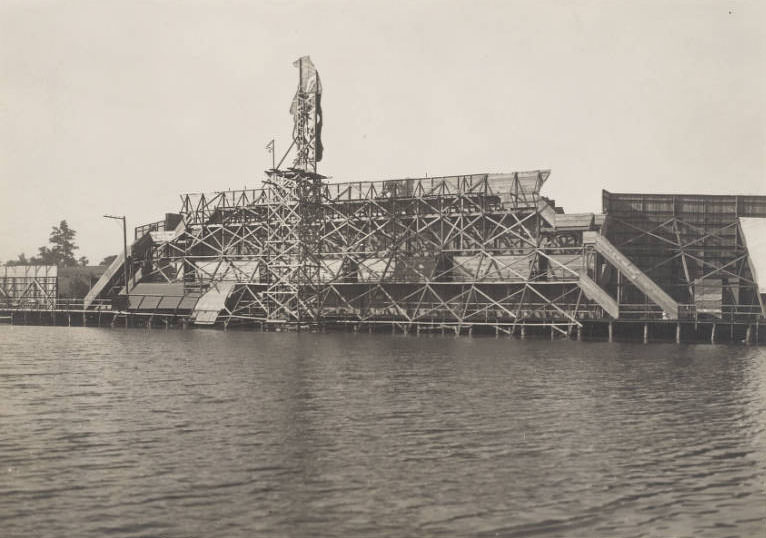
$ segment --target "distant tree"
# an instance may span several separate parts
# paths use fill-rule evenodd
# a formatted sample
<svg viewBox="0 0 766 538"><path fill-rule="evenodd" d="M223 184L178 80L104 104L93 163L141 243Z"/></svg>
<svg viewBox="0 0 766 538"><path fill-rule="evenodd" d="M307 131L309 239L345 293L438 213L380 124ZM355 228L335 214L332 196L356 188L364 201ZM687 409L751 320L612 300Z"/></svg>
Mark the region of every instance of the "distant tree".
<svg viewBox="0 0 766 538"><path fill-rule="evenodd" d="M101 261L99 265L104 266L109 266L117 257L117 255L111 255L106 257Z"/></svg>
<svg viewBox="0 0 766 538"><path fill-rule="evenodd" d="M69 266L75 266L78 264L73 252L79 248L74 242L76 231L70 228L66 220L62 220L58 226L53 226L49 238L50 247L43 246L38 249L40 262L46 265Z"/></svg>
<svg viewBox="0 0 766 538"><path fill-rule="evenodd" d="M43 246L38 248L38 256L33 259L38 260L41 265L57 265L57 259L56 255L53 250L45 246Z"/></svg>
<svg viewBox="0 0 766 538"><path fill-rule="evenodd" d="M81 265L86 266L89 262L87 258L83 256L76 260L74 252L79 248L75 243L74 239L76 235L76 231L70 228L66 220L61 220L58 226L53 226L49 238L49 245L39 247L38 251L38 255L27 259L24 253L19 254L17 260L10 260L6 262L6 266L31 265L41 265L74 266Z"/></svg>
<svg viewBox="0 0 766 538"><path fill-rule="evenodd" d="M8 266L13 266L28 265L32 262L31 261L27 259L24 253L21 253L16 260L8 260L5 265Z"/></svg>

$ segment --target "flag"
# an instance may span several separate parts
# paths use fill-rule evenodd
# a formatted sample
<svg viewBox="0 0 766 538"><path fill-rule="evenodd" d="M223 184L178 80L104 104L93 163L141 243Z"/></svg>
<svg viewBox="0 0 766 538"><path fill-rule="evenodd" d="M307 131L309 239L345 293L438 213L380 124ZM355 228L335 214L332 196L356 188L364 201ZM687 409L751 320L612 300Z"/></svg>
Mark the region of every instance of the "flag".
<svg viewBox="0 0 766 538"><path fill-rule="evenodd" d="M295 96L291 104L290 113L296 115L298 98L299 94L316 94L318 97L322 92L322 88L318 72L315 67L309 56L303 56L294 62L293 66L298 67L299 71L299 85Z"/></svg>
<svg viewBox="0 0 766 538"><path fill-rule="evenodd" d="M265 147L265 148L269 153L273 153L274 151L274 139L272 139Z"/></svg>
<svg viewBox="0 0 766 538"><path fill-rule="evenodd" d="M313 161L318 162L322 160L323 152L323 147L321 139L322 124L323 120L321 105L322 86L318 72L309 56L302 56L292 64L299 69L299 85L290 107L290 112L294 118L294 124L293 139L302 138L313 144L314 148ZM301 117L300 104L306 105L308 102L309 110L303 113L314 115L307 118ZM306 119L311 132L298 133L298 129L306 129Z"/></svg>
<svg viewBox="0 0 766 538"><path fill-rule="evenodd" d="M306 93L322 93L322 88L318 73L314 65L309 56L303 56L294 62L292 65L299 68L299 91Z"/></svg>

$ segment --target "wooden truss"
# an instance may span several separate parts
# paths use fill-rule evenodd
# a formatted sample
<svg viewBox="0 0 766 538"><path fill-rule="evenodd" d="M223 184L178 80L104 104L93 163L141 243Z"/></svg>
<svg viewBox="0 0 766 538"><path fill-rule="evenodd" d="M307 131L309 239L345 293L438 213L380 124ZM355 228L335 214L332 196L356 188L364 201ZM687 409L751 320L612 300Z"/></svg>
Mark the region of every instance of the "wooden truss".
<svg viewBox="0 0 766 538"><path fill-rule="evenodd" d="M0 267L0 306L8 308L27 308L31 307L49 309L54 309L57 301L58 282L56 266L30 265L8 266Z"/></svg>
<svg viewBox="0 0 766 538"><path fill-rule="evenodd" d="M224 323L389 325L409 329L492 327L497 331L511 332L520 327L545 326L567 335L582 319L604 317L602 309L584 297L577 279L587 268L581 232L555 230L541 213L554 210L538 193L549 172L540 171L492 176L488 174L372 182L328 183L314 173L293 169L286 171L272 171L261 189L183 195L181 212L185 224L184 231L154 246L141 263L144 281L183 282L187 292L204 293L221 282L236 282L217 321Z"/></svg>
<svg viewBox="0 0 766 538"><path fill-rule="evenodd" d="M698 304L707 284L715 282L719 292L719 303L735 317L743 318L757 318L761 310L757 285L753 277L748 259L748 252L742 236L736 213L723 211L700 213L674 212L670 214L635 211L608 215L605 232L615 245L649 276L671 294L679 303L691 305ZM621 295L621 284L617 281L617 296Z"/></svg>

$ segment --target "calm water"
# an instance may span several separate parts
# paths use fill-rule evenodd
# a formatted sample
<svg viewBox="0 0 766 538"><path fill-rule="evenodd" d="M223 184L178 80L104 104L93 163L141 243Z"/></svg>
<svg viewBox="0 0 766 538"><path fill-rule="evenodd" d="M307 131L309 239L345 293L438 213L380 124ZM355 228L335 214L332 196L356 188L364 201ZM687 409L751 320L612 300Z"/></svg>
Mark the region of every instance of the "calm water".
<svg viewBox="0 0 766 538"><path fill-rule="evenodd" d="M0 536L104 536L232 537L245 536L581 536L585 537L682 536L766 536L766 350L746 347L612 344L376 335L98 329L0 326Z"/></svg>

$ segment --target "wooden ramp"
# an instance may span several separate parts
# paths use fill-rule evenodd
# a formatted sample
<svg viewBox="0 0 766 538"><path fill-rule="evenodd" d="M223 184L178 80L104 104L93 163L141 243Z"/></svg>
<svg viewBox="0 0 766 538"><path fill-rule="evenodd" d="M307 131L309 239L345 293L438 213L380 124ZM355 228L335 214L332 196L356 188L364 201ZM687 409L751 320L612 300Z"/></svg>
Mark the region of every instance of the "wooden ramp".
<svg viewBox="0 0 766 538"><path fill-rule="evenodd" d="M96 298L103 292L105 288L117 273L121 271L125 260L123 251L117 255L117 256L102 275L93 287L88 292L84 299L84 309L88 309Z"/></svg>
<svg viewBox="0 0 766 538"><path fill-rule="evenodd" d="M544 199L540 199L538 202L538 206L537 208L539 213L548 224L552 227L556 227L556 213L553 207Z"/></svg>
<svg viewBox="0 0 766 538"><path fill-rule="evenodd" d="M192 322L196 325L214 325L221 310L224 308L226 300L237 282L219 282L208 290L198 301L191 315Z"/></svg>
<svg viewBox="0 0 766 538"><path fill-rule="evenodd" d="M96 283L89 291L84 299L84 308L88 309L101 294L118 273L122 271L125 260L124 252L120 252L116 257ZM149 247L152 243L171 241L181 235L185 230L185 220L182 218L174 230L167 232L160 232L161 235L155 236L158 232L147 232L137 239L130 245L129 251L133 256L135 247L145 241L150 241ZM138 269L132 277L128 287L132 289L136 284L140 282L142 275L141 269ZM121 293L127 293L125 286L121 286Z"/></svg>
<svg viewBox="0 0 766 538"><path fill-rule="evenodd" d="M611 297L603 288L585 274L581 274L578 283L585 296L599 304L613 319L617 319L619 316L619 306L616 300Z"/></svg>
<svg viewBox="0 0 766 538"><path fill-rule="evenodd" d="M604 258L616 268L637 288L641 291L653 302L661 307L667 319L678 320L679 304L663 290L657 284L635 265L607 239L599 234L585 232L584 237L584 243L591 243L596 251L600 253Z"/></svg>

